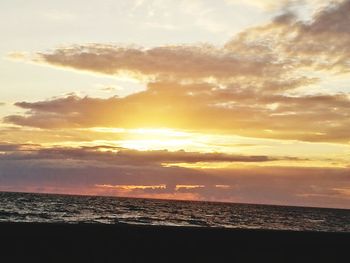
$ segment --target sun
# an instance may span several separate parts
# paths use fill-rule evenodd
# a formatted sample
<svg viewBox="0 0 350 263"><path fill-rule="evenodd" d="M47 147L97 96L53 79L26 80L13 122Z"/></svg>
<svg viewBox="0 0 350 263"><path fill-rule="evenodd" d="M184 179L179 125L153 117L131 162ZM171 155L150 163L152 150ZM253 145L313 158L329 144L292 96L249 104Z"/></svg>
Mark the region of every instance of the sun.
<svg viewBox="0 0 350 263"><path fill-rule="evenodd" d="M131 135L132 139L123 140L120 144L121 147L138 150L159 150L161 149L174 150L188 149L193 143L191 138L191 134L166 128L158 129L138 128L140 129L133 129L129 130L129 134Z"/></svg>
<svg viewBox="0 0 350 263"><path fill-rule="evenodd" d="M97 127L90 129L96 132L115 133L121 135L122 139L115 142L119 147L138 150L142 151L153 150L161 150L166 149L171 151L182 150L189 150L195 144L192 137L194 136L191 133L165 128L154 129L150 128L124 129L120 128L115 128Z"/></svg>

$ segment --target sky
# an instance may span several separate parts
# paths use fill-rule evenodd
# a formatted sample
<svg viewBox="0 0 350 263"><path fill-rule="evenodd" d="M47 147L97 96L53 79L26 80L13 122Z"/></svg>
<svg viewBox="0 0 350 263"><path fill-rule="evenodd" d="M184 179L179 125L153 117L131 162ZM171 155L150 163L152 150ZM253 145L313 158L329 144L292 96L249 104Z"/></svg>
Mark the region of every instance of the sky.
<svg viewBox="0 0 350 263"><path fill-rule="evenodd" d="M132 197L325 207L350 209L350 49L350 0L282 0L278 1L198 0L111 0L97 1L5 0L0 3L0 125L0 191L120 196Z"/></svg>

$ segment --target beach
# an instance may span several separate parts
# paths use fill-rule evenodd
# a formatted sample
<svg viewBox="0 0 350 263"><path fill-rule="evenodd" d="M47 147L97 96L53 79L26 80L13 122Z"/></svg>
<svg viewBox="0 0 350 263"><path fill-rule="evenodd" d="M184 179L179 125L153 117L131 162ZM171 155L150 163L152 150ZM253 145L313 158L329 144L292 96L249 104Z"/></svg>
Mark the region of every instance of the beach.
<svg viewBox="0 0 350 263"><path fill-rule="evenodd" d="M342 233L270 230L236 229L162 226L117 224L113 225L99 224L67 224L33 223L0 223L1 243L0 262L117 262L121 259L127 259L121 262L167 262L171 261L184 262L198 262L202 261L219 262L226 260L230 262L303 262L339 262L344 256L348 255L348 246L350 242L350 233Z"/></svg>

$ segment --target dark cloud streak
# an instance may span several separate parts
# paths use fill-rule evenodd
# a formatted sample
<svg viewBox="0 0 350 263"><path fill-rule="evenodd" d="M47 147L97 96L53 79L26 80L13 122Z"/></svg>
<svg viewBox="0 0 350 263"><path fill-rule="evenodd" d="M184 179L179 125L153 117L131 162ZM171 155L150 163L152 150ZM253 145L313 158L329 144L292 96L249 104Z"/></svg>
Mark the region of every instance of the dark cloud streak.
<svg viewBox="0 0 350 263"><path fill-rule="evenodd" d="M100 146L73 148L58 147L42 148L36 145L28 145L0 144L0 151L6 152L2 156L1 154L0 159L5 160L46 160L48 159L63 160L69 159L87 161L92 160L99 162L106 162L110 164L127 164L131 165L144 164L180 163L214 162L266 162L282 160L291 160L295 161L302 160L295 157L283 157L255 156L237 155L221 153L210 153L188 152L182 150L173 152L164 150L141 151L109 146Z"/></svg>

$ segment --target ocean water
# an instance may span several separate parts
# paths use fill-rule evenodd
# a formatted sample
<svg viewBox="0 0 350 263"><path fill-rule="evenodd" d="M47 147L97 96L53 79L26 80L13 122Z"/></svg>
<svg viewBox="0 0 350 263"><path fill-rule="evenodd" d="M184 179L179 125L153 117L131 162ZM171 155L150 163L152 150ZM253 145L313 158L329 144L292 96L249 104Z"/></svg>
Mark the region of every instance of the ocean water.
<svg viewBox="0 0 350 263"><path fill-rule="evenodd" d="M241 228L318 231L337 232L350 232L350 210L280 206L220 203L208 202L175 201L111 197L79 196L45 194L11 193L0 192L0 222L38 222L61 223L92 223L115 224L121 223L128 224L162 225L183 226Z"/></svg>

